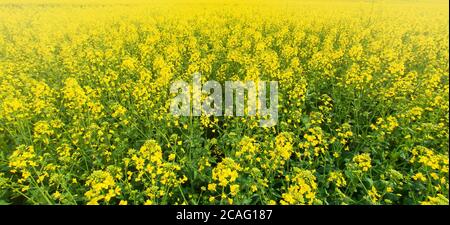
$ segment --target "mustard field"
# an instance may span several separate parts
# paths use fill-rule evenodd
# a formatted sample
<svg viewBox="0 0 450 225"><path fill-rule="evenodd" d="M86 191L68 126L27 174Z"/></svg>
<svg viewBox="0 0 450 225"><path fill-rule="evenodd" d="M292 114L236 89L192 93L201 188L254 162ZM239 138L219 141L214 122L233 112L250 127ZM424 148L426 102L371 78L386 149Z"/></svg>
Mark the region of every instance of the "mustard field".
<svg viewBox="0 0 450 225"><path fill-rule="evenodd" d="M42 0L0 0L0 204L126 204L131 205L158 204L263 204L449 204L449 1L402 0L386 1L342 0L336 1L252 0L248 1L228 0L209 1L181 0L158 1ZM274 126L260 127L260 114L239 116L178 116L170 113L170 105L174 95L169 88L179 79L191 85L193 73L200 73L202 81L213 80L223 84L227 81L278 81L278 120Z"/></svg>

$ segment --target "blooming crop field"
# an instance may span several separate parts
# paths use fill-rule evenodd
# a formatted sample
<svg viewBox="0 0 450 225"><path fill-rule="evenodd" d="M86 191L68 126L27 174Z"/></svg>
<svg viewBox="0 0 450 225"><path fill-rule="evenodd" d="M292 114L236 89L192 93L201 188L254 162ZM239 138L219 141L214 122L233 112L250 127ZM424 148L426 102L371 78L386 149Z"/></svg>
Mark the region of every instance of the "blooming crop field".
<svg viewBox="0 0 450 225"><path fill-rule="evenodd" d="M339 0L335 1L253 0L249 1L227 0L212 1L178 0L163 1L37 0L0 0L0 204L330 204L449 204L449 2L444 0L390 1ZM170 113L171 101L175 95L169 91L173 81L184 80L191 86L193 73L200 73L202 81L278 81L278 118L275 126L259 127L260 115L228 116L177 116Z"/></svg>

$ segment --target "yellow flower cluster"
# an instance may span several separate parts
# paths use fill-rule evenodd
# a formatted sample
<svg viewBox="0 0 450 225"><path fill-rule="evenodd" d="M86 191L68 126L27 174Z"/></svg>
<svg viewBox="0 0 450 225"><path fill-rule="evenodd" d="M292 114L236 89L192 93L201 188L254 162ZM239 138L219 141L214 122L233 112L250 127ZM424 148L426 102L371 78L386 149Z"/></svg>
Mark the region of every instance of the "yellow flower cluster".
<svg viewBox="0 0 450 225"><path fill-rule="evenodd" d="M238 194L240 187L236 182L239 177L239 173L242 169L239 164L234 161L233 159L229 158L224 158L212 171L212 179L215 183L208 184L208 190L214 193L218 192L220 195L221 202L225 200L229 204L233 204L233 198ZM214 203L215 199L216 199L214 195L211 195L209 199L210 203ZM219 186L217 189L217 185ZM229 188L229 190L225 189Z"/></svg>
<svg viewBox="0 0 450 225"><path fill-rule="evenodd" d="M420 203L423 205L448 205L449 203L449 199L444 196L445 195L439 194L435 197L432 197L428 196L427 200Z"/></svg>
<svg viewBox="0 0 450 225"><path fill-rule="evenodd" d="M242 139L239 143L239 149L236 151L235 156L238 159L242 159L248 161L251 165L252 163L252 162L255 158L260 152L259 146L255 143L255 139L246 136L242 138ZM261 158L256 158L257 162L259 160L260 162Z"/></svg>
<svg viewBox="0 0 450 225"><path fill-rule="evenodd" d="M300 168L294 168L292 177L287 177L286 179L289 183L288 187L286 192L282 194L282 200L280 200L280 204L288 204L292 205L307 204L313 204L315 200L316 193L317 187L316 178L313 173L313 171L298 169Z"/></svg>
<svg viewBox="0 0 450 225"><path fill-rule="evenodd" d="M85 184L91 188L84 194L88 200L87 204L91 204L96 205L103 201L107 203L113 198L120 194L121 190L120 187L116 186L116 183L113 177L110 173L105 171L97 170L92 173L87 179Z"/></svg>
<svg viewBox="0 0 450 225"><path fill-rule="evenodd" d="M387 134L391 134L394 130L395 128L399 126L399 124L395 116L388 116L386 119L380 118L377 119L376 124L371 124L371 128L374 130L381 130L382 135Z"/></svg>
<svg viewBox="0 0 450 225"><path fill-rule="evenodd" d="M305 141L300 143L299 146L301 149L305 149L303 154L305 157L316 156L316 157L320 155L320 154L324 154L325 152L328 148L328 140L324 137L324 133L321 127L315 126L317 127L309 128L307 133L305 133L303 137L304 137Z"/></svg>
<svg viewBox="0 0 450 225"><path fill-rule="evenodd" d="M177 173L182 169L179 165L173 162L168 162L163 159L163 153L161 148L155 140L147 140L138 151L132 149L128 151L129 158L124 158L127 170L127 180L136 184L142 185L144 188L145 197L148 204L158 204L165 197L170 197L172 194L171 190L179 186L187 181L187 176L179 176Z"/></svg>
<svg viewBox="0 0 450 225"><path fill-rule="evenodd" d="M364 153L356 155L355 155L352 160L355 164L356 162L357 167L364 172L368 171L372 166L371 163L371 158L369 153Z"/></svg>
<svg viewBox="0 0 450 225"><path fill-rule="evenodd" d="M212 179L216 181L217 181L220 186L224 187L232 183L234 183L239 176L239 172L241 168L233 159L229 158L224 158L212 171Z"/></svg>
<svg viewBox="0 0 450 225"><path fill-rule="evenodd" d="M22 183L26 181L32 175L33 169L33 168L37 166L36 157L33 146L26 146L22 145L17 147L17 149L13 152L9 158L9 165L11 173L17 173L17 172L21 173L21 178L16 182L21 183Z"/></svg>
<svg viewBox="0 0 450 225"><path fill-rule="evenodd" d="M284 132L282 132L275 137L275 149L269 153L270 157L270 160L274 169L274 170L279 168L277 167L283 166L289 159L293 153L294 149L293 148L293 138L292 133Z"/></svg>
<svg viewBox="0 0 450 225"><path fill-rule="evenodd" d="M345 146L347 143L349 138L353 136L353 132L351 131L351 127L349 123L343 123L342 126L336 129L337 135L341 144ZM346 145L345 150L349 150L348 145L347 147Z"/></svg>
<svg viewBox="0 0 450 225"><path fill-rule="evenodd" d="M331 182L335 183L336 187L345 187L347 183L346 182L345 178L342 173L341 171L333 171L332 173L331 171L328 177L328 181Z"/></svg>
<svg viewBox="0 0 450 225"><path fill-rule="evenodd" d="M444 173L449 173L449 160L448 156L437 153L436 153L432 150L422 146L417 146L411 150L412 156L410 160L411 164L416 162L421 164L424 166L430 167L431 169L440 171Z"/></svg>

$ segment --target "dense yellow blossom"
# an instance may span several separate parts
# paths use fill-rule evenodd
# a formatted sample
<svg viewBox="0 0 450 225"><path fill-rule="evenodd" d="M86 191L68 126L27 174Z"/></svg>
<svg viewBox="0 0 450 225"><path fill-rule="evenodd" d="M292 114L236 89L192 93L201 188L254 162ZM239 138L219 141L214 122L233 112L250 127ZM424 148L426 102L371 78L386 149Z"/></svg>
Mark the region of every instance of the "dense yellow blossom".
<svg viewBox="0 0 450 225"><path fill-rule="evenodd" d="M424 1L272 0L166 0L0 0L0 187L0 202L7 204L111 204L115 205L190 204L448 204L449 176L449 19L448 0ZM278 121L273 127L259 127L261 114L238 116L176 116L171 114L170 107L173 96L169 89L175 81L186 81L192 101L209 99L207 92L193 98L195 87L191 82L194 73L200 73L202 84L213 79L223 86L226 81L278 81ZM248 106L249 92L245 91L244 100Z"/></svg>
<svg viewBox="0 0 450 225"><path fill-rule="evenodd" d="M316 197L316 191L317 187L316 178L312 171L297 169L299 168L294 168L292 177L288 178L290 183L287 188L286 192L282 194L282 200L279 202L282 204L313 204Z"/></svg>
<svg viewBox="0 0 450 225"><path fill-rule="evenodd" d="M372 167L371 162L371 158L369 153L362 153L357 155L353 158L353 162L358 166L358 168L365 172L366 171L367 171Z"/></svg>

